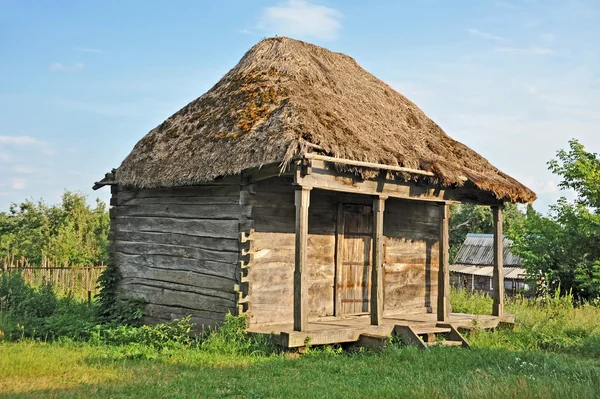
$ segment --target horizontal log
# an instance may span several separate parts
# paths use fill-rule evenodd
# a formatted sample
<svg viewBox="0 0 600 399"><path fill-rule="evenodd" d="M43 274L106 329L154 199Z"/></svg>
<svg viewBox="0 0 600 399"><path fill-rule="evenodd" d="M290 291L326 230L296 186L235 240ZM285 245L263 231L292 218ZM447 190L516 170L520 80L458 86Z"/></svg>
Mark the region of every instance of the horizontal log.
<svg viewBox="0 0 600 399"><path fill-rule="evenodd" d="M159 217L125 217L119 216L114 223L115 230L122 229L120 230L150 232L177 233L205 237L239 239L239 220L212 220L208 219L200 220Z"/></svg>
<svg viewBox="0 0 600 399"><path fill-rule="evenodd" d="M210 291L176 284L167 284L163 283L159 284L146 280L129 278L131 279L123 279L119 285L119 289L121 293L121 297L142 297L148 302L170 306L179 306L198 310L225 313L230 311L234 312L236 308L235 294L232 294L230 299L227 299L211 295Z"/></svg>
<svg viewBox="0 0 600 399"><path fill-rule="evenodd" d="M215 276L197 271L159 268L150 266L141 267L127 263L119 264L120 271L123 278L133 278L146 279L156 281L163 281L169 283L174 283L193 286L199 288L205 288L217 291L221 291L225 293L227 298L232 293L236 280L219 276Z"/></svg>
<svg viewBox="0 0 600 399"><path fill-rule="evenodd" d="M150 255L163 255L209 261L216 261L228 264L237 264L239 256L238 253L233 252L219 251L175 245L158 244L122 241L114 241L114 249L119 252L132 255L139 255L143 254Z"/></svg>
<svg viewBox="0 0 600 399"><path fill-rule="evenodd" d="M390 178L368 179L364 180L353 174L339 172L328 167L321 161L314 161L311 174L304 175L296 171L294 183L302 186L335 191L348 192L367 195L384 195L388 197L400 198L413 200L439 202L454 202L475 203L481 205L499 205L503 202L489 192L474 188L460 187L443 187L431 185L417 184L413 182Z"/></svg>
<svg viewBox="0 0 600 399"><path fill-rule="evenodd" d="M127 231L117 229L114 233L114 239L121 241L140 242L151 244L163 244L183 246L197 248L208 249L216 251L239 252L239 240L234 239L203 237L185 234L157 232L149 232Z"/></svg>
<svg viewBox="0 0 600 399"><path fill-rule="evenodd" d="M116 201L116 205L121 206L128 206L135 205L142 206L151 204L180 205L235 205L239 204L239 199L238 195L230 195L226 196L178 196L170 197L166 196L152 197L144 197L138 198L134 196L128 196L118 197Z"/></svg>
<svg viewBox="0 0 600 399"><path fill-rule="evenodd" d="M295 248L295 233L278 233L260 232L254 231L249 238L253 244L253 248L258 250L266 248L277 247ZM335 237L332 235L327 235L309 234L307 243L309 248L321 246L333 246L335 243Z"/></svg>
<svg viewBox="0 0 600 399"><path fill-rule="evenodd" d="M176 204L142 204L140 205L123 205L119 207L117 213L119 217L126 216L172 217L186 219L231 219L238 220L240 215L240 207L238 204L232 205L220 204L216 205Z"/></svg>
<svg viewBox="0 0 600 399"><path fill-rule="evenodd" d="M150 255L146 254L140 255L130 255L116 251L113 256L117 265L129 264L136 267L142 268L148 266L158 267L166 269L196 271L206 274L235 280L237 277L237 265L219 262L176 257L160 255Z"/></svg>
<svg viewBox="0 0 600 399"><path fill-rule="evenodd" d="M200 328L203 324L213 326L224 321L226 313L224 312L217 312L205 311L177 306L167 306L160 304L148 303L143 306L144 317L154 318L163 320L161 322L177 319L181 319L188 316L192 316L191 322L197 324Z"/></svg>
<svg viewBox="0 0 600 399"><path fill-rule="evenodd" d="M151 197L164 196L168 197L181 196L214 196L235 195L239 192L241 180L239 176L232 177L230 184L224 184L220 183L216 184L205 184L189 186L185 186L162 188L132 188L118 185L118 194L134 193L136 197L140 198L145 197Z"/></svg>

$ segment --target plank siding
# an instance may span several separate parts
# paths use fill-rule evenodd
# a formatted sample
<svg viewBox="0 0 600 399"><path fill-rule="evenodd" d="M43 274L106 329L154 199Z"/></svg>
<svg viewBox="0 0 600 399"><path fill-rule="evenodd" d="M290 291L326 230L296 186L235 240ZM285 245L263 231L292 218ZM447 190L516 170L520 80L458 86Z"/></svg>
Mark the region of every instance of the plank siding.
<svg viewBox="0 0 600 399"><path fill-rule="evenodd" d="M251 244L251 257L248 264L247 313L250 324L293 323L293 289L295 226L294 188L290 178L272 178L254 184L253 193L246 193L243 201L251 206L250 218L253 222L253 229L249 237ZM392 199L387 199L384 215L384 267L383 271L384 303L384 314L418 313L435 311L437 296L439 213L436 203ZM312 189L309 211L308 257L309 271L309 320L334 315L336 262L336 225L339 203L372 206L372 196L342 193Z"/></svg>
<svg viewBox="0 0 600 399"><path fill-rule="evenodd" d="M217 185L185 187L166 189L119 189L112 195L116 206L111 210L112 256L118 266L122 276L119 288L121 297L143 297L147 303L144 309L146 322L155 323L192 315L192 321L200 325L214 325L222 321L228 312L235 313L237 297L233 287L239 280L238 266L240 251L239 241L240 185Z"/></svg>
<svg viewBox="0 0 600 399"><path fill-rule="evenodd" d="M245 202L251 205L251 217L254 228L249 238L252 243L251 259L248 265L248 310L247 314L250 324L266 324L293 321L293 282L295 251L295 218L294 189L291 178L273 178L254 183L254 192L246 195ZM312 190L310 200L307 244L309 269L308 278L308 298L309 319L333 315L335 262L335 232L336 214L332 196L318 190Z"/></svg>
<svg viewBox="0 0 600 399"><path fill-rule="evenodd" d="M391 198L386 201L386 210L384 216L384 315L408 313L434 312L437 304L437 288L439 249L439 207L434 203L411 201Z"/></svg>

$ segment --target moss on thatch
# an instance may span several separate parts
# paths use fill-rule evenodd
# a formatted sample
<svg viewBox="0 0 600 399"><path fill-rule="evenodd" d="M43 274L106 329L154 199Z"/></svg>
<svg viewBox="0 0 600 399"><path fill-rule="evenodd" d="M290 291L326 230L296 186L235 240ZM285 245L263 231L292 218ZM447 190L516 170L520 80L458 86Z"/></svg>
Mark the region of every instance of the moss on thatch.
<svg viewBox="0 0 600 399"><path fill-rule="evenodd" d="M168 187L208 182L218 177L238 174L244 169L275 162L285 163L304 151L307 142L322 147L327 154L342 158L401 166L434 172L442 185L463 185L465 177L479 188L493 192L498 198L516 202L531 202L536 198L535 193L493 166L479 154L449 137L413 103L359 66L352 58L311 44L283 37L264 39L248 51L237 65L206 93L183 108L145 136L122 163L117 173L117 183L140 187Z"/></svg>

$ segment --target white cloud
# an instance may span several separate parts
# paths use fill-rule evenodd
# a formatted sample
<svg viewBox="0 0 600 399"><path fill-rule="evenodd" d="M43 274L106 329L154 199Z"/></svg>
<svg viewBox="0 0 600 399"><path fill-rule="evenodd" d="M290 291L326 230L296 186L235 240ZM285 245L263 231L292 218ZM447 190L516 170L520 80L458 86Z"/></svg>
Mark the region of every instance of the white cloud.
<svg viewBox="0 0 600 399"><path fill-rule="evenodd" d="M548 48L540 47L519 48L515 47L503 47L494 49L496 52L509 53L515 54L534 55L552 55L557 53L553 50Z"/></svg>
<svg viewBox="0 0 600 399"><path fill-rule="evenodd" d="M74 49L81 52L90 53L95 53L99 54L104 52L103 50L96 48L82 47L78 47Z"/></svg>
<svg viewBox="0 0 600 399"><path fill-rule="evenodd" d="M31 174L35 173L35 169L21 164L16 164L12 166L12 171L16 173L23 174Z"/></svg>
<svg viewBox="0 0 600 399"><path fill-rule="evenodd" d="M537 87L535 85L531 84L524 84L524 90L530 94L536 94L538 91Z"/></svg>
<svg viewBox="0 0 600 399"><path fill-rule="evenodd" d="M44 153L48 155L54 155L55 153L54 149L46 142L42 141L30 136L0 136L0 149L4 147L10 146L14 147L15 146L24 147L22 146L36 147ZM0 160L7 160L11 158L8 154L4 153L0 153Z"/></svg>
<svg viewBox="0 0 600 399"><path fill-rule="evenodd" d="M71 72L78 72L82 70L84 66L84 64L79 62L71 65L67 65L60 63L55 63L51 65L50 65L49 69L52 71Z"/></svg>
<svg viewBox="0 0 600 399"><path fill-rule="evenodd" d="M45 143L32 137L28 136L0 136L0 144L4 144L25 145L39 145Z"/></svg>
<svg viewBox="0 0 600 399"><path fill-rule="evenodd" d="M543 33L539 36L544 40L550 42L554 41L556 39L556 35L553 33L549 33Z"/></svg>
<svg viewBox="0 0 600 399"><path fill-rule="evenodd" d="M261 30L269 34L278 35L284 35L296 37L312 37L322 39L333 39L337 38L341 26L340 19L342 15L338 10L324 6L310 3L304 0L288 0L287 3L272 7L269 7L264 10L258 22L257 27Z"/></svg>
<svg viewBox="0 0 600 399"><path fill-rule="evenodd" d="M471 28L466 30L470 35L474 36L488 40L494 40L496 41L504 39L500 36L495 35L491 33L481 31L477 29Z"/></svg>
<svg viewBox="0 0 600 399"><path fill-rule="evenodd" d="M27 185L27 183L25 179L12 179L11 184L11 188L15 190L19 190L24 189Z"/></svg>
<svg viewBox="0 0 600 399"><path fill-rule="evenodd" d="M246 35L255 35L256 33L251 30L245 29L242 29L238 30L238 33Z"/></svg>

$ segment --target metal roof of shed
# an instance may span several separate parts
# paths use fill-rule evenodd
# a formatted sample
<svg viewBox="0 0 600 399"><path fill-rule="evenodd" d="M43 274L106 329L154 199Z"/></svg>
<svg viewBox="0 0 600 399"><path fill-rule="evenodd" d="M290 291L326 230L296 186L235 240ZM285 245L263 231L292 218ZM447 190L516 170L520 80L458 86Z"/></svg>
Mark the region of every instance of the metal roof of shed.
<svg viewBox="0 0 600 399"><path fill-rule="evenodd" d="M454 261L455 265L492 266L493 266L493 234L468 234L465 240L460 248ZM510 248L512 241L504 236L503 245L504 250L503 253L505 267L517 267L521 266L521 258L511 253Z"/></svg>

